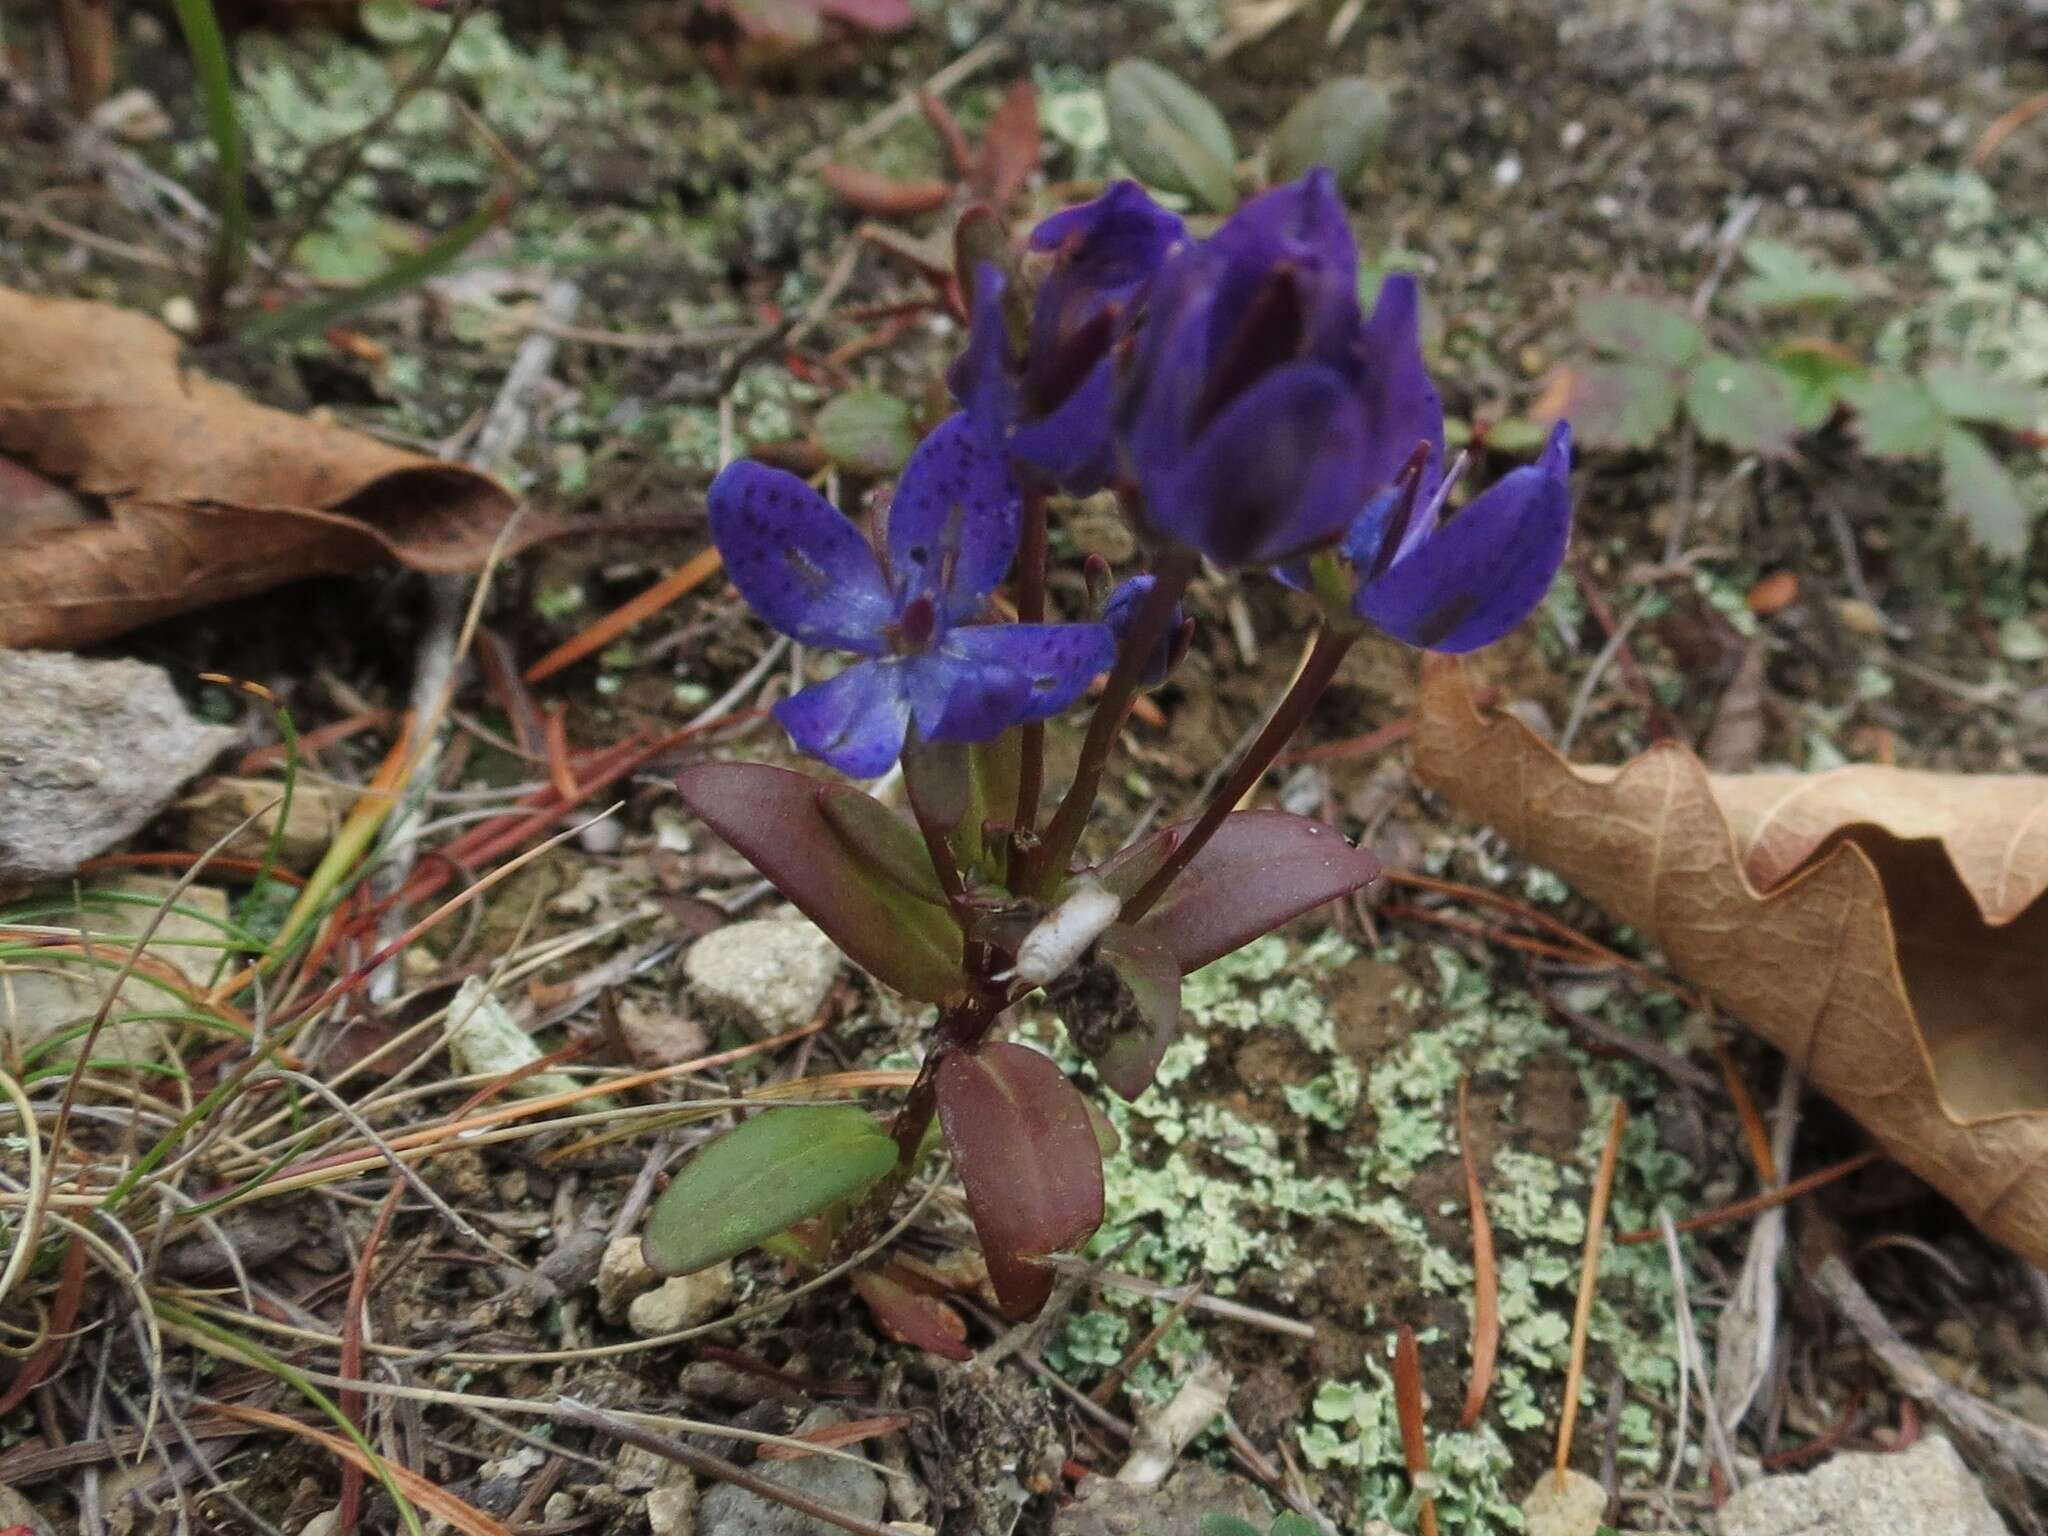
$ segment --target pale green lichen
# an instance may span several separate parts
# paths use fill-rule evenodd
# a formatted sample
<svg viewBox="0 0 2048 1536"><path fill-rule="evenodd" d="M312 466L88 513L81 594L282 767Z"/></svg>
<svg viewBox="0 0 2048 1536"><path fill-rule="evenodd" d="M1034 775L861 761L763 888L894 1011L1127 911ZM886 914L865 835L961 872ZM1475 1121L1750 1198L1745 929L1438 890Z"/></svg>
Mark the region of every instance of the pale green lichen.
<svg viewBox="0 0 2048 1536"><path fill-rule="evenodd" d="M1634 1062L1589 1059L1549 1019L1541 1001L1447 946L1424 950L1432 985L1396 984L1382 1006L1409 1022L1373 1060L1356 1063L1340 1045L1327 999L1358 951L1332 935L1305 947L1267 937L1185 980L1183 1035L1169 1050L1156 1083L1134 1103L1098 1097L1123 1142L1106 1164L1106 1219L1090 1253L1119 1253L1118 1266L1173 1284L1199 1278L1215 1294L1230 1294L1254 1271L1306 1285L1309 1234L1336 1225L1362 1232L1396 1256L1414 1293L1469 1298L1474 1280L1467 1245L1435 1240L1425 1216L1465 1228L1462 1199L1421 1211L1411 1193L1420 1172L1454 1157L1457 1082L1468 1074L1507 1080L1499 1140L1483 1179L1500 1249L1501 1361L1487 1416L1473 1433L1431 1435L1438 1512L1447 1529L1519 1529L1506 1436L1554 1425L1568 1352L1588 1189L1615 1094L1639 1111L1623 1142L1614 1201L1615 1222L1641 1225L1692 1180L1687 1164L1658 1146L1650 1114L1660 1085ZM1659 1249L1609 1247L1603 1258L1590 1335L1630 1384L1633 1400L1618 1424L1619 1455L1627 1465L1651 1465L1667 1420L1652 1408L1675 1391L1668 1268ZM1355 1494L1358 1517L1403 1521L1410 1497L1384 1372L1375 1363L1365 1379L1323 1383L1298 1439L1304 1457ZM1515 1137L1520 1078L1539 1056L1570 1062L1586 1112L1577 1146L1563 1158L1548 1157ZM1315 1062L1294 1083L1251 1083L1256 1113L1200 1093L1201 1076L1237 1051L1247 1034L1283 1032ZM1115 1298L1068 1319L1048 1357L1092 1379L1166 1304ZM1619 1025L1659 1035L1683 1051L1682 1013L1603 983L1576 999ZM1133 1386L1142 1398L1166 1395L1200 1344L1197 1316L1181 1353L1161 1353ZM1403 1309L1398 1290L1344 1325L1374 1330ZM1091 1075L1059 1030L1054 1051L1080 1077ZM1414 949L1382 949L1372 960L1385 967L1413 959ZM1609 1385L1604 1374L1584 1384L1588 1407ZM1351 1166L1331 1173L1332 1153Z"/></svg>

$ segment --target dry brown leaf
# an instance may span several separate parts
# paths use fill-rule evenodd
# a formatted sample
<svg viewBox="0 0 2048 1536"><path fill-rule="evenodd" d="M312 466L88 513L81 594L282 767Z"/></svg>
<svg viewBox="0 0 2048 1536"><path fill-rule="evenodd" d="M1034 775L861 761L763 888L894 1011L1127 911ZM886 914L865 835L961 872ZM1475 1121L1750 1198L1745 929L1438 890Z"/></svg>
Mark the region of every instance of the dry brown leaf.
<svg viewBox="0 0 2048 1536"><path fill-rule="evenodd" d="M1655 939L1678 972L1783 1051L1873 1134L1889 1155L1944 1192L1981 1227L2038 1265L2048 1265L2048 846L2048 777L1954 775L1859 766L1825 774L1712 775L1684 748L1662 743L1620 767L1573 767L1511 716L1479 713L1461 665L1426 659L1415 751L1417 776L1467 814L1495 825L1522 854L1552 869L1613 915Z"/></svg>
<svg viewBox="0 0 2048 1536"><path fill-rule="evenodd" d="M178 337L146 315L85 301L41 298L0 287L0 447L40 473L105 501L105 513L61 527L0 521L0 647L71 647L103 639L140 624L301 578L368 568L392 559L431 573L480 567L518 505L515 496L487 475L390 446L343 427L258 405L230 387L180 367ZM536 520L523 543L544 532Z"/></svg>

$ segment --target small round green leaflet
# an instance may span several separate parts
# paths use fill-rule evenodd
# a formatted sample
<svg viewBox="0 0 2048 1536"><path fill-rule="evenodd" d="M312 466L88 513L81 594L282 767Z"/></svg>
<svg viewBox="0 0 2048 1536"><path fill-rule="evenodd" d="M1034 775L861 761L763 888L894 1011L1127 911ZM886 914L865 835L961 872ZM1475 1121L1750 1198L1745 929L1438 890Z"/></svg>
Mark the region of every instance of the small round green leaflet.
<svg viewBox="0 0 2048 1536"><path fill-rule="evenodd" d="M895 1167L897 1152L889 1135L866 1111L854 1106L791 1106L766 1110L706 1147L686 1164L656 1202L643 1239L643 1256L656 1272L671 1276L692 1273L740 1253L837 1204L853 1199Z"/></svg>
<svg viewBox="0 0 2048 1536"><path fill-rule="evenodd" d="M1207 97L1172 73L1143 59L1124 59L1107 72L1105 90L1111 144L1138 179L1159 190L1189 195L1214 212L1234 205L1235 143L1221 114Z"/></svg>
<svg viewBox="0 0 2048 1536"><path fill-rule="evenodd" d="M843 469L872 476L889 476L901 472L919 438L909 401L877 389L857 389L833 398L819 413L815 426L818 442L828 456Z"/></svg>

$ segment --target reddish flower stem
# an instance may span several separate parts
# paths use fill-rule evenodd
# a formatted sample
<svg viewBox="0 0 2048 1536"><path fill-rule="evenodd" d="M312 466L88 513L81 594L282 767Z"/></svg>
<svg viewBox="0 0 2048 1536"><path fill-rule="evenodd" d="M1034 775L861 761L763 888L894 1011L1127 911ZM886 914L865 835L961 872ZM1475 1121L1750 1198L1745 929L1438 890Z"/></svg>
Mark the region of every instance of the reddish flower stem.
<svg viewBox="0 0 2048 1536"><path fill-rule="evenodd" d="M1110 753L1135 701L1145 661L1170 628L1173 612L1199 568L1199 559L1191 550L1171 549L1161 557L1153 587L1127 635L1089 725L1074 778L1029 864L1026 880L1011 882L1019 892L1048 896L1068 866L1093 807Z"/></svg>
<svg viewBox="0 0 2048 1536"><path fill-rule="evenodd" d="M1147 913L1179 873L1201 851L1223 821L1269 769L1300 728L1327 687L1360 631L1339 632L1325 627L1319 631L1303 668L1253 743L1215 794L1195 825L1146 884L1124 907L1121 920L1134 923Z"/></svg>
<svg viewBox="0 0 2048 1536"><path fill-rule="evenodd" d="M1048 549L1047 494L1042 486L1027 485L1023 494L1023 524L1018 561L1017 604L1018 620L1023 623L1042 623L1046 613L1046 572ZM1021 848L1035 838L1039 802L1043 791L1043 770L1046 727L1041 721L1022 726L1020 771L1010 839L1012 869L1017 867Z"/></svg>

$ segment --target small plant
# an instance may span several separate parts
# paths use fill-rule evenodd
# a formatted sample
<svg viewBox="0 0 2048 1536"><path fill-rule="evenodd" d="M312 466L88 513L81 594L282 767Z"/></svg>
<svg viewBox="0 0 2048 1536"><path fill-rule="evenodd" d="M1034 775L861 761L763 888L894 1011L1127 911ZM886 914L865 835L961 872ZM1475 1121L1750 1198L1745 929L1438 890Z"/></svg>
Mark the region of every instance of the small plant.
<svg viewBox="0 0 2048 1536"><path fill-rule="evenodd" d="M1800 436L1823 429L1843 410L1854 412L1857 442L1870 457L1891 460L1921 459L1940 464L1945 505L1987 554L2014 560L2024 553L2037 510L1999 458L1986 432L2038 445L2048 406L2039 389L1952 362L1930 361L1913 370L1878 371L1853 349L1825 336L1801 335L1769 346L1758 356L1741 356L1715 347L1701 318L1676 303L1637 295L1605 292L1586 295L1577 307L1576 326L1594 356L1571 367L1569 410L1584 445L1609 448L1650 448L1684 415L1701 437L1739 452L1786 458ZM1781 242L1754 238L1742 250L1751 273L1732 288L1735 301L1759 315L1810 315L1855 304L1869 296L1862 284Z"/></svg>
<svg viewBox="0 0 2048 1536"><path fill-rule="evenodd" d="M1051 1290L1045 1256L1084 1242L1103 1218L1099 1119L1049 1056L995 1037L1009 1009L1042 987L1069 1019L1077 1046L1117 1094L1139 1096L1176 1033L1183 976L1376 877L1377 861L1323 824L1279 811L1235 809L1290 740L1354 643L1374 628L1407 645L1460 653L1497 641L1536 608L1562 560L1569 531L1569 429L1557 426L1543 455L1445 517L1465 461L1445 465L1443 411L1419 350L1415 281L1389 277L1368 316L1357 298L1357 254L1332 173L1319 168L1252 201L1201 242L1133 182L1044 220L1029 238L1028 281L986 207L968 210L957 233L972 333L948 380L961 409L918 446L872 535L791 474L747 461L726 468L709 492L712 533L734 582L762 619L797 641L853 660L774 709L796 746L853 779L902 768L909 820L857 787L755 762L702 763L679 780L685 802L880 982L936 1010L917 1080L888 1128L855 1109L817 1106L766 1109L685 1164L654 1210L644 1248L657 1271L686 1273L760 1244L813 1265L866 1247L914 1170L942 1143L952 1154L1003 1310L1028 1317ZM1169 678L1192 636L1180 603L1204 560L1229 570L1263 567L1314 596L1320 620L1300 674L1200 813L1092 863L1079 856L1106 767L1139 692ZM1149 567L1116 584L1100 559L1083 570L1090 612L1059 622L1048 613L1048 501L1111 489L1150 554ZM1046 724L1074 707L1101 678L1072 782L1043 822ZM870 1270L862 1294L887 1297L906 1337L917 1331L903 1276ZM994 599L1014 566L1014 620Z"/></svg>
<svg viewBox="0 0 2048 1536"><path fill-rule="evenodd" d="M509 213L513 200L508 190L491 195L455 225L347 290L229 323L229 294L249 267L251 227L245 183L251 159L228 45L212 0L175 0L175 10L193 69L218 167L219 203L213 241L196 299L201 339L214 339L231 330L245 340L283 341L314 334L348 316L414 288L442 272ZM348 139L338 172L306 196L297 224L280 243L279 256L288 259L306 236L314 231L343 187L359 169L363 153L409 99L432 81L474 9L464 0L447 17L430 14L440 8L415 0L423 28L439 35L412 78L397 87L391 106Z"/></svg>
<svg viewBox="0 0 2048 1536"><path fill-rule="evenodd" d="M1149 185L1190 199L1201 208L1221 213L1234 203L1238 148L1224 116L1196 87L1146 59L1120 61L1106 73L1105 92L1110 141L1120 160ZM1263 169L1269 181L1291 181L1317 166L1331 172L1340 187L1348 184L1378 150L1391 120L1391 104L1385 88L1362 76L1327 79L1297 100L1264 146Z"/></svg>

